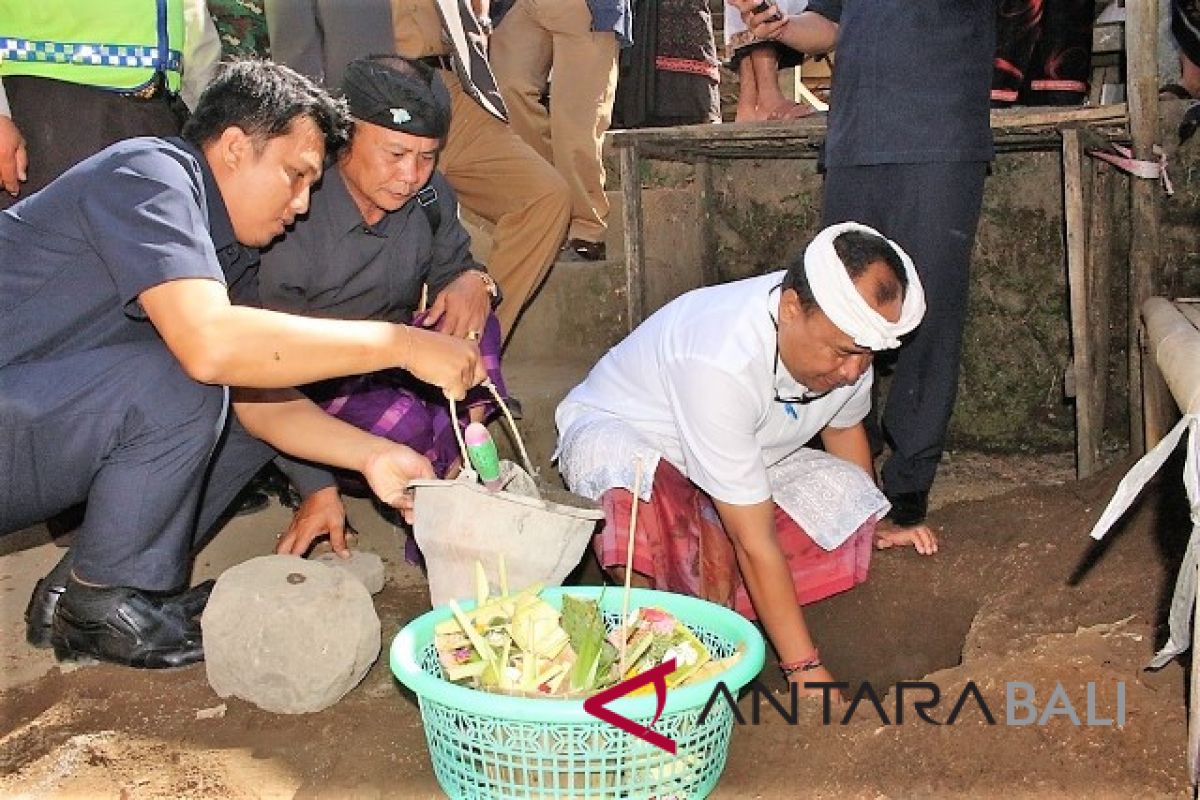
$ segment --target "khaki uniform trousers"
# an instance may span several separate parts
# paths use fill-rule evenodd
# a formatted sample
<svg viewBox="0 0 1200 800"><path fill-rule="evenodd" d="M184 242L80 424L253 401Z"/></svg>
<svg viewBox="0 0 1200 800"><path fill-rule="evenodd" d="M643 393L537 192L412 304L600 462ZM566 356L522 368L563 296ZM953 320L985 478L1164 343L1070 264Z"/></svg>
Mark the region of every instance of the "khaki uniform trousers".
<svg viewBox="0 0 1200 800"><path fill-rule="evenodd" d="M609 205L604 189L605 176L602 161L602 138L611 121L618 71L618 46L614 32L592 32L592 16L585 0L517 0L495 31L490 42L490 59L515 132L552 163L565 178L571 193L571 219L568 237L602 243L605 235ZM540 101L553 69L553 83L549 113Z"/></svg>
<svg viewBox="0 0 1200 800"><path fill-rule="evenodd" d="M505 337L509 335L520 312L547 275L563 241L571 210L567 185L551 164L523 141L511 127L488 113L465 92L452 70L439 70L452 99L451 124L437 164L466 208L494 225L492 250L486 267L505 295L496 313ZM441 23L433 0L392 0L397 53L410 58L447 54L450 48L441 40Z"/></svg>

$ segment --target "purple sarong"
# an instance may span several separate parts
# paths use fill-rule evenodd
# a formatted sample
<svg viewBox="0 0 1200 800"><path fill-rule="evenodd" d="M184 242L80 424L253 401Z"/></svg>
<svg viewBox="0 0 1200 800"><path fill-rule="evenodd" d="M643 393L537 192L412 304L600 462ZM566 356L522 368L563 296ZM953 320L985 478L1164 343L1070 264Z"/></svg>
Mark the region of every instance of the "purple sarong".
<svg viewBox="0 0 1200 800"><path fill-rule="evenodd" d="M363 430L410 447L429 458L439 479L461 457L449 412L448 402L439 388L419 381L408 372L395 369L324 382L306 387L306 393L328 413ZM501 336L499 324L494 314L488 316L479 345L485 370L501 396L507 399L508 395L500 369ZM486 387L475 387L458 406L461 423L464 427L469 421L467 410L484 406L486 419L496 411L496 405ZM412 324L419 325L423 315L417 315Z"/></svg>

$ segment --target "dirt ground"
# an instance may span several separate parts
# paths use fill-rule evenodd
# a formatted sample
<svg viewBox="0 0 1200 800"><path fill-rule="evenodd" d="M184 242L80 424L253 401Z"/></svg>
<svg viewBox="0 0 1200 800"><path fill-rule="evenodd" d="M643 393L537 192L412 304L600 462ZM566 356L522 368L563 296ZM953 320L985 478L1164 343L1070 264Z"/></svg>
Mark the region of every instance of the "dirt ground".
<svg viewBox="0 0 1200 800"><path fill-rule="evenodd" d="M888 725L868 701L858 705L849 724L822 724L820 703L803 703L795 726L764 710L761 725L737 726L717 798L830 797L1190 797L1186 769L1185 665L1176 662L1153 674L1141 669L1164 638L1164 612L1189 526L1178 466L1149 491L1134 515L1101 546L1093 547L1086 535L1127 464L1119 464L1091 481L1073 482L1070 456L991 456L957 453L942 466L931 520L942 536L942 552L930 559L907 552L876 554L868 584L810 609L810 621L833 673L857 686L868 680L881 696L898 679L936 682L943 699L929 716L946 724L956 700L973 684L996 723L989 724L977 699L966 702L953 725L923 723L907 700L903 724L894 724L895 693L881 699ZM100 665L65 669L23 643L20 616L33 581L56 560L56 548L37 529L6 541L0 555L0 639L4 666L0 694L0 796L36 798L417 798L442 796L433 778L416 701L394 682L382 657L359 687L326 712L301 716L276 716L237 700L222 701L209 688L202 665L175 671L143 672ZM400 535L365 505L353 505L351 517L363 533L361 547L380 553L389 563L389 584L375 599L384 630L384 653L396 629L427 606L421 573L401 561ZM236 521L197 562L198 580L266 549L287 518L283 509L276 508ZM1082 724L1075 726L1062 708L1043 725L1006 725L1006 687L1019 681L1034 687L1037 712L1045 711L1057 684ZM1124 695L1124 724L1088 724L1088 685L1093 688L1092 720L1117 719L1119 690ZM781 685L770 666L761 678L767 685ZM752 699L740 703L749 720Z"/></svg>

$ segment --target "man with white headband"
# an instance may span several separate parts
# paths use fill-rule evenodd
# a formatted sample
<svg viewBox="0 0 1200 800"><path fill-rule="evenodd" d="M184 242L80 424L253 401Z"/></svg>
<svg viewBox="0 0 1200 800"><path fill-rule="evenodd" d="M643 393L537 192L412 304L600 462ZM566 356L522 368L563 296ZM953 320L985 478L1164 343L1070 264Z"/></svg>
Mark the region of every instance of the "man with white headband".
<svg viewBox="0 0 1200 800"><path fill-rule="evenodd" d="M558 407L559 466L571 490L603 503L607 523L594 544L603 569L623 580L633 494L641 500L632 558L635 583L718 601L764 623L787 679L799 683L832 680L808 632L800 606L851 588L865 580L872 550L912 544L922 555L937 552L937 540L927 527L900 529L879 521L890 506L875 485L870 450L862 421L869 411L873 353L894 347L921 322L925 297L911 261L900 248L866 226L845 222L822 231L789 270L689 292L658 311L606 355ZM818 435L825 452L804 447Z"/></svg>

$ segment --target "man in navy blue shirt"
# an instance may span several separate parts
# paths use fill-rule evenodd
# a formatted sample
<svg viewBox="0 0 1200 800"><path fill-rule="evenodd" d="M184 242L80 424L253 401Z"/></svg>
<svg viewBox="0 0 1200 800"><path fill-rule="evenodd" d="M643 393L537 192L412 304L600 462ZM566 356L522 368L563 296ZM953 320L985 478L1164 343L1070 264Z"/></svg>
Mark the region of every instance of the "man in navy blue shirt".
<svg viewBox="0 0 1200 800"><path fill-rule="evenodd" d="M890 519L902 527L922 523L956 395L967 304L970 260L981 206L984 181L993 153L989 116L991 69L995 46L996 0L811 0L805 13L784 18L775 7L753 0L730 0L759 38L775 40L808 54L837 49L827 136L823 153L825 171L823 225L852 220L874 227L910 253L925 289L928 306L924 321L898 353L881 423L892 453L881 469L881 484L893 506Z"/></svg>
<svg viewBox="0 0 1200 800"><path fill-rule="evenodd" d="M141 667L180 666L204 657L197 615L206 597L185 591L192 548L247 478L271 455L270 447L362 472L383 501L402 506L406 479L432 473L424 456L333 419L289 387L324 378L401 366L457 398L484 377L473 343L388 323L307 319L231 303L231 297L253 297L257 247L265 246L307 209L309 188L321 175L325 154L344 143L348 122L345 109L310 82L283 66L248 61L227 67L202 98L181 140L133 139L118 143L74 167L45 189L0 214L0 533L20 529L86 499L88 511L65 560L36 589L26 616L30 643L53 646L59 658L86 656ZM237 420L225 426L227 386L247 387L233 396Z"/></svg>

